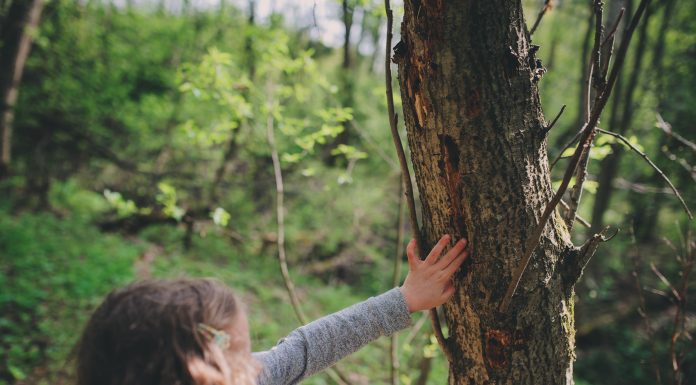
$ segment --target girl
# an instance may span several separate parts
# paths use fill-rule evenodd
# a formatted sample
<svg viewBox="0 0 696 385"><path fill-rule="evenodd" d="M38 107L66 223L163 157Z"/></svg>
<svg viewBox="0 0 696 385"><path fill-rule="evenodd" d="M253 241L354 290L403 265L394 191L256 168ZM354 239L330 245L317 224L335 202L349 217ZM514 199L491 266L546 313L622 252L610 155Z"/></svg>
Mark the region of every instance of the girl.
<svg viewBox="0 0 696 385"><path fill-rule="evenodd" d="M247 318L231 289L217 281L209 279L187 279L148 281L133 284L110 293L92 316L83 333L77 352L77 385L277 385L294 384L327 367L382 335L389 335L408 326L410 322L410 313L439 306L448 300L454 292L451 278L467 256L465 240L460 240L441 258L442 253L450 241L450 236L444 235L424 260L417 259L414 240L407 247L409 272L402 286L296 329L270 350L251 354Z"/></svg>

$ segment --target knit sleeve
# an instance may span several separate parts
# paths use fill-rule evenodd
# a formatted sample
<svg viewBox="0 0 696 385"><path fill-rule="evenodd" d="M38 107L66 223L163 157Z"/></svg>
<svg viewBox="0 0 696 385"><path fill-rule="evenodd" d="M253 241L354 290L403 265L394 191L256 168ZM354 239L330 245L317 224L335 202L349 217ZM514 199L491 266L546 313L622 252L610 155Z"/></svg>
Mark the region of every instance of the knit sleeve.
<svg viewBox="0 0 696 385"><path fill-rule="evenodd" d="M358 350L365 345L381 336L388 336L410 325L411 319L403 296L397 287L384 293L312 322L293 331L270 350L253 354L262 363L263 368L258 381L258 385L278 385L295 384L307 377L332 365L342 358Z"/></svg>

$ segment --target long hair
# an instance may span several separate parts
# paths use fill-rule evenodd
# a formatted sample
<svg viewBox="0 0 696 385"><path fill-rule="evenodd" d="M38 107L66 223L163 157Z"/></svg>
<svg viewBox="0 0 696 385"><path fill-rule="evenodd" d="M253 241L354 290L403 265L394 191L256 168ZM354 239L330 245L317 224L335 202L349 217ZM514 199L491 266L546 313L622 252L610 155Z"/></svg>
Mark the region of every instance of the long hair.
<svg viewBox="0 0 696 385"><path fill-rule="evenodd" d="M222 331L233 331L236 323L243 314L232 290L220 282L212 279L177 279L173 280L151 280L135 283L110 293L94 313L86 326L77 349L77 385L246 385L255 383L256 366L248 352L248 346L240 346L240 338L232 338L230 347L220 347L200 330L200 323Z"/></svg>

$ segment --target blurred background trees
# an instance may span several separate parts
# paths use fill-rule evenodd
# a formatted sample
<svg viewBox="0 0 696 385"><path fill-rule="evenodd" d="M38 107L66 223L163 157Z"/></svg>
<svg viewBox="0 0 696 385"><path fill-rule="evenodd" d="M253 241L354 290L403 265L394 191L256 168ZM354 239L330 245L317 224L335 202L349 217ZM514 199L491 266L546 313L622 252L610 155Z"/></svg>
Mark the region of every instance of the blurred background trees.
<svg viewBox="0 0 696 385"><path fill-rule="evenodd" d="M70 365L65 363L86 316L108 290L131 280L149 276L214 275L240 290L249 306L255 349L267 348L295 326L276 264L275 183L265 129L271 115L285 180L286 240L291 268L305 310L313 318L389 288L397 246L400 182L387 121L382 69L385 22L382 2L363 0L270 3L249 1L0 1L0 86L2 90L3 168L0 186L0 384L69 383ZM694 226L658 174L622 142L600 133L592 150L585 195L578 214L597 228L608 225L621 230L613 240L602 245L576 288L577 354L575 377L578 384L634 384L685 383L696 380L695 305L693 294ZM696 130L696 3L684 0L654 1L632 43L621 78L599 127L621 133L646 154L669 176L693 211L696 206ZM555 1L532 38L547 72L539 82L546 116L553 116L563 103L569 106L549 135L550 159L556 158L580 127L587 57L591 46L590 1ZM400 334L400 383L444 383L447 369L425 328ZM353 383L390 383L386 340L348 359L344 367ZM608 0L607 15L637 6L634 0ZM524 1L529 26L544 1ZM590 230L578 225L573 233L578 244ZM554 169L554 181L559 182L564 165L562 159ZM318 384L332 382L328 377L318 376L306 382ZM27 45L24 64L21 60L22 44Z"/></svg>

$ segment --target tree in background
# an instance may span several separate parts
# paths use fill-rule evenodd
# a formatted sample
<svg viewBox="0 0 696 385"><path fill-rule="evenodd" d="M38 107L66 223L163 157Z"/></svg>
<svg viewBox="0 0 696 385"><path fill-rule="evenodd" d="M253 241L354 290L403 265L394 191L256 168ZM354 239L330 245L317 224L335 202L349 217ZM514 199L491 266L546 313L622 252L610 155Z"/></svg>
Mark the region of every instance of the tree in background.
<svg viewBox="0 0 696 385"><path fill-rule="evenodd" d="M14 110L24 69L32 44L33 36L39 24L44 5L44 0L25 1L21 0L10 1L6 15L0 14L0 67L0 181L10 172L11 154L11 141ZM2 5L6 6L3 1Z"/></svg>

